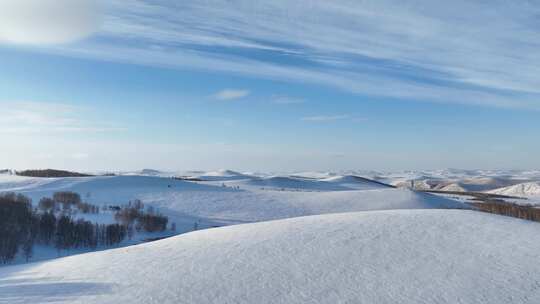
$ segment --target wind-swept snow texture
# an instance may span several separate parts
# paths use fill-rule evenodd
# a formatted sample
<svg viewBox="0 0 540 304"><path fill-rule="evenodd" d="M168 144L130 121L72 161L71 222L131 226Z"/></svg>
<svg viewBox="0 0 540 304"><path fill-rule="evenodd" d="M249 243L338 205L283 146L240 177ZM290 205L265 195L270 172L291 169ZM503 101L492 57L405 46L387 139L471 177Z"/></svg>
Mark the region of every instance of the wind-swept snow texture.
<svg viewBox="0 0 540 304"><path fill-rule="evenodd" d="M540 249L540 224L512 218L466 210L394 210L313 216L203 230L147 244L74 256L38 263L0 268L0 303L85 303L89 304L146 303L174 304L181 303L424 303L540 303L540 264L537 259Z"/></svg>

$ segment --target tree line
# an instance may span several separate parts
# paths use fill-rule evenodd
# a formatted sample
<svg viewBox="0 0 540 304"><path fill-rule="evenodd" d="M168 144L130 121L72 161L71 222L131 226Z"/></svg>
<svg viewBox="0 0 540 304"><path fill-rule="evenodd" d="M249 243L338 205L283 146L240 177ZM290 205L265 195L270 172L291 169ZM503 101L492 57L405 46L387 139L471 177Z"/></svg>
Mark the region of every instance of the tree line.
<svg viewBox="0 0 540 304"><path fill-rule="evenodd" d="M79 194L71 192L54 193L53 198L45 198L41 199L37 208L33 209L31 199L21 194L9 193L0 194L0 262L5 264L14 259L19 252L28 260L32 257L34 244L53 245L58 251L76 248L89 248L93 249L99 246L112 246L122 242L125 238L133 235L134 230L151 232L164 231L167 227L168 218L155 212L151 207L145 213L142 202L138 201L122 208L115 213L115 219L119 222L114 224L99 224L81 219L73 219L64 207L59 213L58 205L80 206L87 207L93 210L100 210L97 206L81 202Z"/></svg>
<svg viewBox="0 0 540 304"><path fill-rule="evenodd" d="M42 177L46 178L59 177L88 177L93 175L79 173L77 172L73 172L61 170L49 169L45 169L43 170L30 170L18 171L17 170L16 175L22 176L33 177Z"/></svg>
<svg viewBox="0 0 540 304"><path fill-rule="evenodd" d="M521 205L505 202L506 201L492 199L482 202L475 202L469 203L482 211L508 216L514 217L522 219L540 222L540 208L530 205Z"/></svg>

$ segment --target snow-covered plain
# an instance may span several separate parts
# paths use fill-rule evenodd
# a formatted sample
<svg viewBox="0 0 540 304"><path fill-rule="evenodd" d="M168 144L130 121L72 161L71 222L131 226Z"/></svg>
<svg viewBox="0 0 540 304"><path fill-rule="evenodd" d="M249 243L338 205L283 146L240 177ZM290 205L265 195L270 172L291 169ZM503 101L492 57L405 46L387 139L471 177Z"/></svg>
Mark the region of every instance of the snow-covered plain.
<svg viewBox="0 0 540 304"><path fill-rule="evenodd" d="M74 256L37 263L0 268L0 303L161 303L419 303L540 303L540 265L537 260L540 249L540 224L512 218L464 210L392 210L322 215L232 226L198 231L146 244Z"/></svg>

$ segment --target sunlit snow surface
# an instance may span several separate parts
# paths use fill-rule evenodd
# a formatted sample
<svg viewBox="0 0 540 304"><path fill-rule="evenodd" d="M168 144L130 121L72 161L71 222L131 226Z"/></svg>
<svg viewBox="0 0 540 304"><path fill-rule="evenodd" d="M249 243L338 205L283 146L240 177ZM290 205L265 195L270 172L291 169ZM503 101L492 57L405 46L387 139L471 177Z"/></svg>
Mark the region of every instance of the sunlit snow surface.
<svg viewBox="0 0 540 304"><path fill-rule="evenodd" d="M57 191L74 191L80 194L84 200L97 205L123 205L134 199L140 199L148 206L152 206L169 218L171 223L176 223L176 233L184 233L196 230L235 224L255 222L301 216L367 210L425 208L459 208L464 207L460 203L431 195L415 193L406 189L395 189L350 176L335 176L319 179L282 176L253 176L225 170L213 172L202 172L191 177L201 181L190 181L174 179L157 174L154 170L152 176L133 173L117 176L62 178L32 178L9 175L0 175L0 191L13 191L24 194L32 198L35 205L41 197L50 196ZM60 255L67 255L79 253L85 250L73 250L57 252L51 249L36 247L32 261L54 258ZM79 214L75 217L99 223L109 223L113 221L113 212L102 211L98 214ZM138 233L133 240L121 242L121 246L134 244L146 238L158 237ZM13 262L22 263L24 259L20 257Z"/></svg>
<svg viewBox="0 0 540 304"><path fill-rule="evenodd" d="M512 218L465 210L420 210L416 209L347 213L304 217L203 230L141 245L80 255L37 263L0 268L0 303L278 303L540 303L540 265L537 260L540 249L540 224Z"/></svg>
<svg viewBox="0 0 540 304"><path fill-rule="evenodd" d="M50 259L39 262L0 267L0 303L347 303L540 303L540 267L537 261L540 250L540 224L506 217L465 210L451 210L446 208L466 208L462 203L442 197L388 186L355 177L357 173L252 174L224 170L212 172L164 173L153 169L106 177L60 178L47 179L0 175L0 191L15 191L30 196L34 202L57 191L77 191L86 201L101 205L122 205L133 199L141 199L145 204L156 208L176 223L178 236L159 241L54 259L54 249L36 248L37 259ZM386 182L404 178L403 174L367 173L363 176ZM78 215L94 221L110 220L111 212L98 215ZM190 180L172 179L173 174Z"/></svg>
<svg viewBox="0 0 540 304"><path fill-rule="evenodd" d="M35 203L42 197L51 195L57 191L74 191L80 193L84 200L97 205L121 205L135 199L141 199L144 203L158 208L163 213L171 217L171 221L185 222L187 231L192 229L193 221L200 221L211 226L278 219L300 216L353 211L413 208L446 208L463 207L453 201L426 194L417 193L404 189L396 189L347 176L316 179L282 176L263 177L242 175L227 170L228 175L208 174L197 176L205 181L190 181L174 179L167 177L128 175L108 177L56 178L47 179L12 176L0 176L0 191L15 191L31 197Z"/></svg>

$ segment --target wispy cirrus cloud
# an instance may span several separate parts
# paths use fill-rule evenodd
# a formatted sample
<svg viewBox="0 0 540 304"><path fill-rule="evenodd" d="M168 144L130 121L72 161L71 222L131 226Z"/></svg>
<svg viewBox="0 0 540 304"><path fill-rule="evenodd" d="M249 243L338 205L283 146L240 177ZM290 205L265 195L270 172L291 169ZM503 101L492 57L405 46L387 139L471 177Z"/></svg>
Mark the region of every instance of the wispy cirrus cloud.
<svg viewBox="0 0 540 304"><path fill-rule="evenodd" d="M278 96L278 95L272 97L272 102L276 104L288 105L291 104L301 104L306 102L305 99L295 97L285 96Z"/></svg>
<svg viewBox="0 0 540 304"><path fill-rule="evenodd" d="M367 118L353 115L345 114L339 114L337 115L319 115L302 117L300 121L313 122L323 122L321 123L328 122L342 121L355 122L364 122L368 120Z"/></svg>
<svg viewBox="0 0 540 304"><path fill-rule="evenodd" d="M352 116L343 114L341 115L326 115L310 116L301 118L302 121L315 122L328 122L344 120L352 118L350 117Z"/></svg>
<svg viewBox="0 0 540 304"><path fill-rule="evenodd" d="M213 97L218 100L225 101L227 101L239 99L246 97L250 95L250 91L249 90L239 89L224 89L214 94Z"/></svg>
<svg viewBox="0 0 540 304"><path fill-rule="evenodd" d="M140 0L113 0L106 2L101 30L92 39L73 45L47 49L52 52L73 55L184 69L192 68L229 73L235 73L273 79L321 84L357 94L388 97L397 99L507 107L540 108L540 43L540 4L533 1L472 1L460 0L444 3L422 0L415 1L375 0L362 1L340 0L287 1L217 0L200 1Z"/></svg>
<svg viewBox="0 0 540 304"><path fill-rule="evenodd" d="M122 131L126 129L114 124L88 120L82 116L88 113L88 109L61 103L27 102L0 102L2 109L3 117L0 121L0 133L17 134L42 133L54 133L103 132Z"/></svg>

